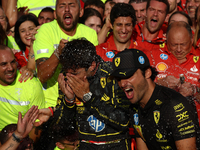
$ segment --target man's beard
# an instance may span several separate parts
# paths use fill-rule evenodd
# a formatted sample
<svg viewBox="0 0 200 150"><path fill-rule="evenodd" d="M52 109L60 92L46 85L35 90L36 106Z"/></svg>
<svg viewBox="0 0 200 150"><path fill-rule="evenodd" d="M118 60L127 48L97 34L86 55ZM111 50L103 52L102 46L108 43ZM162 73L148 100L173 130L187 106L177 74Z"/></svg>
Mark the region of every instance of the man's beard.
<svg viewBox="0 0 200 150"><path fill-rule="evenodd" d="M66 31L69 32L75 29L79 19L80 18L76 16L75 15L75 20L73 20L72 25L70 28L65 27L64 23L58 15L57 17L57 21L60 27ZM77 15L79 16L79 14Z"/></svg>

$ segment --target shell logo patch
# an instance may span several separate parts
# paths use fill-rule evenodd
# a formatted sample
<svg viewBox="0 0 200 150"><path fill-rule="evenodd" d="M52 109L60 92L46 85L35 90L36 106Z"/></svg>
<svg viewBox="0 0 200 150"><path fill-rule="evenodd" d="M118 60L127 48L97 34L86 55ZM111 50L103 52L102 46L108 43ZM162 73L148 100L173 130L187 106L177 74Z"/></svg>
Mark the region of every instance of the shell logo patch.
<svg viewBox="0 0 200 150"><path fill-rule="evenodd" d="M161 62L156 65L157 70L161 72L165 72L168 68L168 66L163 62Z"/></svg>
<svg viewBox="0 0 200 150"><path fill-rule="evenodd" d="M154 118L154 120L156 124L158 124L160 117L160 111L155 111L153 112Z"/></svg>
<svg viewBox="0 0 200 150"><path fill-rule="evenodd" d="M196 64L198 62L199 58L199 56L193 56L193 60Z"/></svg>
<svg viewBox="0 0 200 150"><path fill-rule="evenodd" d="M112 58L116 55L111 51L110 51L106 53L106 55L108 58Z"/></svg>
<svg viewBox="0 0 200 150"><path fill-rule="evenodd" d="M159 44L160 48L164 48L165 47L165 43L161 43L163 44Z"/></svg>
<svg viewBox="0 0 200 150"><path fill-rule="evenodd" d="M106 77L102 77L101 76L100 81L102 88L105 88L106 84Z"/></svg>
<svg viewBox="0 0 200 150"><path fill-rule="evenodd" d="M118 58L115 58L114 62L116 67L118 67L120 63L120 57L116 57Z"/></svg>

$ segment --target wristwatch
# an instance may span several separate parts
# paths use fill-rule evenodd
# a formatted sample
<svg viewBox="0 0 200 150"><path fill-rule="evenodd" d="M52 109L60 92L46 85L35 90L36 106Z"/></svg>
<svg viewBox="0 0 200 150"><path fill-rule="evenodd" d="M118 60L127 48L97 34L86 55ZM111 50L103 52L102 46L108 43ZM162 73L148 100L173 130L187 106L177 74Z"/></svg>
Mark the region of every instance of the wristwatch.
<svg viewBox="0 0 200 150"><path fill-rule="evenodd" d="M90 100L92 96L92 94L93 93L89 92L83 95L83 102L86 102Z"/></svg>

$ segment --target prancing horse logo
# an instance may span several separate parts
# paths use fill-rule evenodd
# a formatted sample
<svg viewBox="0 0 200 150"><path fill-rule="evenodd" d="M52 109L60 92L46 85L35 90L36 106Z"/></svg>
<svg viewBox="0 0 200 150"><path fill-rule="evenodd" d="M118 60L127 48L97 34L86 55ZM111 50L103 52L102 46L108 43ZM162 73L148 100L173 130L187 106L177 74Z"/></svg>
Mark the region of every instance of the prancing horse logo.
<svg viewBox="0 0 200 150"><path fill-rule="evenodd" d="M114 63L115 61L115 66L118 67L120 63L120 57L115 58L115 59Z"/></svg>

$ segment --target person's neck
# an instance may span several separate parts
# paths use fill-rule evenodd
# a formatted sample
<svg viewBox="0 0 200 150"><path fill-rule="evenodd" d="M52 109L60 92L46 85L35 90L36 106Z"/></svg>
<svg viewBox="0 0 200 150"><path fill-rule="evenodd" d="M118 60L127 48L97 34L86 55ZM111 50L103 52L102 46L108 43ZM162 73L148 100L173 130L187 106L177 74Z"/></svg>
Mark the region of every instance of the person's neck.
<svg viewBox="0 0 200 150"><path fill-rule="evenodd" d="M139 103L142 108L144 108L150 99L152 95L156 85L151 79L149 79L147 80L148 84L147 88L148 88L143 97L140 101Z"/></svg>
<svg viewBox="0 0 200 150"><path fill-rule="evenodd" d="M146 39L147 40L151 41L151 40L155 39L158 35L159 31L158 31L154 33L150 33L146 26L146 23L145 23L142 28L142 31L143 35Z"/></svg>
<svg viewBox="0 0 200 150"><path fill-rule="evenodd" d="M26 46L26 50L27 48L30 52L30 46Z"/></svg>
<svg viewBox="0 0 200 150"><path fill-rule="evenodd" d="M187 60L186 56L184 59L178 60L179 64L181 64Z"/></svg>
<svg viewBox="0 0 200 150"><path fill-rule="evenodd" d="M168 13L165 19L166 22L168 22L170 17L174 12L178 11L177 5L176 7L172 12Z"/></svg>
<svg viewBox="0 0 200 150"><path fill-rule="evenodd" d="M195 19L190 19L192 20L192 24L191 28L194 33L196 29L196 24L197 24Z"/></svg>
<svg viewBox="0 0 200 150"><path fill-rule="evenodd" d="M61 30L66 34L70 36L74 36L76 32L77 26L76 24L76 27L72 29L69 31L67 31L63 29L60 27Z"/></svg>
<svg viewBox="0 0 200 150"><path fill-rule="evenodd" d="M118 51L122 51L127 48L128 49L129 48L131 43L131 39L129 40L125 43L121 43L115 40L115 37L114 40L116 47Z"/></svg>

